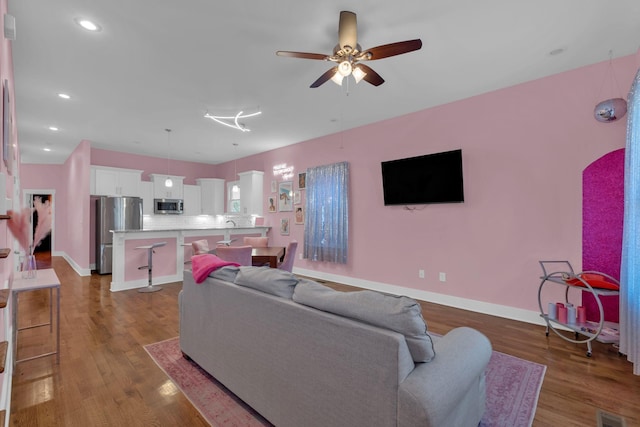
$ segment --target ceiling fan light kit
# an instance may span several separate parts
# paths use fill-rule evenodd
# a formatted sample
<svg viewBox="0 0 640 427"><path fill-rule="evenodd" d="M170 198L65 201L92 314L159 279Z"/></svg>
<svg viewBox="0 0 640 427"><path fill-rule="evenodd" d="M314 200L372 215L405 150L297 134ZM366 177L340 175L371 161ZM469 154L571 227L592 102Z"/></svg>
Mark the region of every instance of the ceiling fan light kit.
<svg viewBox="0 0 640 427"><path fill-rule="evenodd" d="M338 64L320 76L310 87L317 88L329 80L341 86L344 78L352 74L357 84L363 79L372 85L378 86L384 83L384 79L375 71L360 62L386 58L410 52L421 49L422 43L420 39L409 40L401 42L397 42L379 46L363 51L357 40L357 20L355 12L341 11L338 32L338 43L334 49L332 55L327 55L312 53L285 51L276 51L277 56L330 61Z"/></svg>

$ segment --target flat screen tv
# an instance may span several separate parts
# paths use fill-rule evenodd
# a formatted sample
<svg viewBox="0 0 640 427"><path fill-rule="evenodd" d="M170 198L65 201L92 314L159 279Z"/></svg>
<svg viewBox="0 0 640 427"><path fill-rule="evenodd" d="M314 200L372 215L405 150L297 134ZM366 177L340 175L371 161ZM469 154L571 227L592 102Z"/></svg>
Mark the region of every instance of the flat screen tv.
<svg viewBox="0 0 640 427"><path fill-rule="evenodd" d="M395 160L381 162L384 201L384 205L406 205L444 203L459 203L464 201L462 158L461 149Z"/></svg>

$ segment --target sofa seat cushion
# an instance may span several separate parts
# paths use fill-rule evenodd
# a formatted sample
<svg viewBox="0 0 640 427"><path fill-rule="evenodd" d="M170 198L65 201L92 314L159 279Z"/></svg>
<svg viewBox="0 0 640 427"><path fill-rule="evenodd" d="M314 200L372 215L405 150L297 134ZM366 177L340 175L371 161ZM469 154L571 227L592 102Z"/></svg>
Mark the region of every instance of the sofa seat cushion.
<svg viewBox="0 0 640 427"><path fill-rule="evenodd" d="M263 267L241 266L235 278L234 283L238 285L255 289L276 296L291 299L294 291L294 288L298 282L298 278L290 272L278 269L267 267Z"/></svg>
<svg viewBox="0 0 640 427"><path fill-rule="evenodd" d="M418 363L431 361L435 355L433 343L427 332L427 326L421 314L421 308L418 302L409 297L390 295L368 290L351 292L340 292L310 280L300 279L294 290L293 300L301 304L391 330L403 334L414 362Z"/></svg>

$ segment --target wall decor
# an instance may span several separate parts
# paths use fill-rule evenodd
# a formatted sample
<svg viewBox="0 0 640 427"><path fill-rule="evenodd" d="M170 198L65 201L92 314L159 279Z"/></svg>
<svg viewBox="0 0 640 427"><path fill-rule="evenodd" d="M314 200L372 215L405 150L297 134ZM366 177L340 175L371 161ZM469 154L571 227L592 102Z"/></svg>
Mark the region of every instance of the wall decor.
<svg viewBox="0 0 640 427"><path fill-rule="evenodd" d="M292 181L288 181L279 183L278 196L278 210L281 212L289 212L293 211L292 188Z"/></svg>
<svg viewBox="0 0 640 427"><path fill-rule="evenodd" d="M304 207L300 206L299 206L295 208L295 224L304 224Z"/></svg>
<svg viewBox="0 0 640 427"><path fill-rule="evenodd" d="M300 191L294 191L293 194L293 204L295 205L299 205L301 202L301 195Z"/></svg>
<svg viewBox="0 0 640 427"><path fill-rule="evenodd" d="M280 230L280 234L283 235L289 235L290 233L290 219L288 218L281 218Z"/></svg>
<svg viewBox="0 0 640 427"><path fill-rule="evenodd" d="M276 206L275 197L273 196L269 196L267 199L268 212L272 212L270 213L276 212Z"/></svg>
<svg viewBox="0 0 640 427"><path fill-rule="evenodd" d="M277 191L277 181L273 180L272 182L271 180L271 193L276 193Z"/></svg>
<svg viewBox="0 0 640 427"><path fill-rule="evenodd" d="M300 190L305 189L306 187L306 172L304 173L299 173L298 176L298 186Z"/></svg>

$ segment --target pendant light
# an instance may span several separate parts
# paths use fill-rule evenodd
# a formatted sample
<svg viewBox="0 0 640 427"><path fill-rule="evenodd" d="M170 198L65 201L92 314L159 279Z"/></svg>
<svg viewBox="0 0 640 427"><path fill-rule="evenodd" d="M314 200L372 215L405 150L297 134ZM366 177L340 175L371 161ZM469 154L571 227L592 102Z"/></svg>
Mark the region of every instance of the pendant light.
<svg viewBox="0 0 640 427"><path fill-rule="evenodd" d="M165 187L170 188L173 186L173 182L169 174L170 152L170 137L171 129L164 129L167 133L167 177L165 181Z"/></svg>

